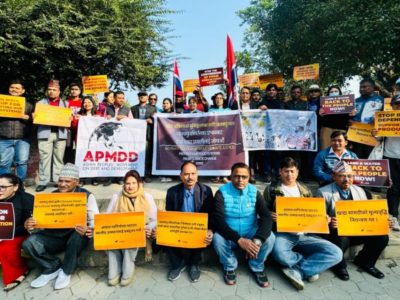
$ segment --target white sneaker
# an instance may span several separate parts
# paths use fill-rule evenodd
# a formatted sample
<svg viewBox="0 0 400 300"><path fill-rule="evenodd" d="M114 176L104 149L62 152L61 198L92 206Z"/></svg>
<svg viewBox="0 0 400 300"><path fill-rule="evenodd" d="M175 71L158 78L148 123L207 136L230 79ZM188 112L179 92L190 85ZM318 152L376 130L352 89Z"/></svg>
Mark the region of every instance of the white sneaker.
<svg viewBox="0 0 400 300"><path fill-rule="evenodd" d="M305 289L304 288L304 282L302 281L302 277L300 273L296 270L288 268L283 268L282 271L284 274L296 288L296 289L301 290Z"/></svg>
<svg viewBox="0 0 400 300"><path fill-rule="evenodd" d="M48 284L49 282L57 277L61 270L62 269L58 269L58 270L50 274L42 274L30 283L31 287L35 288L39 288L44 286Z"/></svg>
<svg viewBox="0 0 400 300"><path fill-rule="evenodd" d="M400 231L400 226L397 218L393 217L392 218L393 223L392 230L395 231Z"/></svg>
<svg viewBox="0 0 400 300"><path fill-rule="evenodd" d="M161 182L165 183L170 182L172 182L172 178L168 177L161 177Z"/></svg>
<svg viewBox="0 0 400 300"><path fill-rule="evenodd" d="M57 279L56 279L54 288L57 290L62 289L63 289L69 285L70 283L71 275L69 275L65 274L63 270L61 270L58 275Z"/></svg>
<svg viewBox="0 0 400 300"><path fill-rule="evenodd" d="M316 274L312 276L307 279L309 283L310 282L314 282L318 280L319 278L319 274Z"/></svg>

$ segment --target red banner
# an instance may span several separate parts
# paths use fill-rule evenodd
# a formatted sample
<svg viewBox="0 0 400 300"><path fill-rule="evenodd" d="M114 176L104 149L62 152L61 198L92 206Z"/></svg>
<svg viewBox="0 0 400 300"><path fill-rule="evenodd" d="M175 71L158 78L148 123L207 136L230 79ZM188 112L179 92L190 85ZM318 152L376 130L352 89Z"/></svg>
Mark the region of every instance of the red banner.
<svg viewBox="0 0 400 300"><path fill-rule="evenodd" d="M225 83L224 78L223 68L221 67L219 68L215 68L200 70L198 71L199 75L199 78L200 86L209 86L223 84Z"/></svg>

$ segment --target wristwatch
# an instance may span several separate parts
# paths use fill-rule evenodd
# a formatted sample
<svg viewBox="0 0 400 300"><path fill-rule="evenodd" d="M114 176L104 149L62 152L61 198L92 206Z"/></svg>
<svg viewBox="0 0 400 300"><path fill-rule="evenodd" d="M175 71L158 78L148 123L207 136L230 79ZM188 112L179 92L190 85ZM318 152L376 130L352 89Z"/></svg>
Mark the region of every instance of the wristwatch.
<svg viewBox="0 0 400 300"><path fill-rule="evenodd" d="M256 245L260 247L262 244L261 240L257 239L253 239L253 241Z"/></svg>

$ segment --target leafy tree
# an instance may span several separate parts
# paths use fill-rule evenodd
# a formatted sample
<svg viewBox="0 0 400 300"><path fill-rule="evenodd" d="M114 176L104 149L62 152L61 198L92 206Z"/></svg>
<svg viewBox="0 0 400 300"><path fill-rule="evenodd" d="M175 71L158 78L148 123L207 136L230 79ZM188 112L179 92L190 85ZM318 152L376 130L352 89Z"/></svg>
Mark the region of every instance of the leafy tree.
<svg viewBox="0 0 400 300"><path fill-rule="evenodd" d="M248 25L245 36L245 41L254 66L261 71L274 71L283 72L286 78L292 77L293 66L319 62L321 75L320 83L324 85L332 83L342 84L347 78L356 75L373 77L381 86L384 91L390 89L400 74L400 67L398 59L400 55L400 21L399 17L400 7L400 2L393 0L370 1L364 0L357 1L347 0L287 0L283 1L263 0L252 0L250 6L238 12L244 24Z"/></svg>
<svg viewBox="0 0 400 300"><path fill-rule="evenodd" d="M9 81L16 78L22 79L31 93L36 97L42 92L50 78L58 78L64 87L73 81L79 81L83 75L108 74L114 88L146 88L150 86L161 86L167 78L170 67L170 51L166 45L168 37L169 24L164 15L174 13L164 8L164 0L40 0L36 1L22 0L0 0L0 83L3 91Z"/></svg>

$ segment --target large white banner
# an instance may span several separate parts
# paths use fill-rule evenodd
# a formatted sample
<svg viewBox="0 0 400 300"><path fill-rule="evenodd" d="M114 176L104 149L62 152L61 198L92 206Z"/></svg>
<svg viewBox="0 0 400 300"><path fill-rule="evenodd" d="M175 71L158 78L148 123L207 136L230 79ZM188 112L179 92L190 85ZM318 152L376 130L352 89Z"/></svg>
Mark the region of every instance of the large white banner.
<svg viewBox="0 0 400 300"><path fill-rule="evenodd" d="M243 135L245 150L274 150L317 151L317 125L316 114L311 111L275 110L264 111L254 110L242 111L241 115Z"/></svg>
<svg viewBox="0 0 400 300"><path fill-rule="evenodd" d="M147 125L145 120L127 119L120 121L112 120L108 120L98 117L81 117L79 121L77 146L75 164L80 168L80 177L123 177L128 170L137 170L142 177L144 175L146 140L146 131Z"/></svg>

